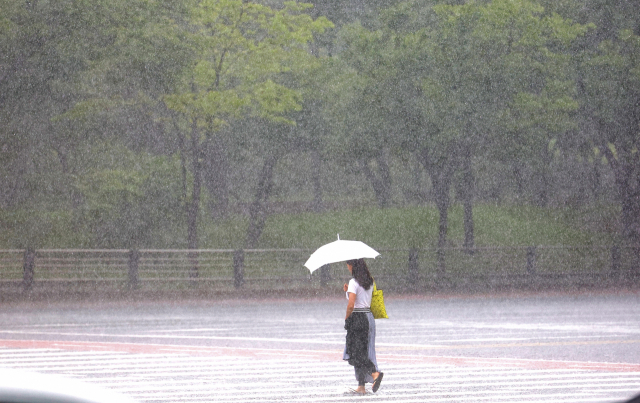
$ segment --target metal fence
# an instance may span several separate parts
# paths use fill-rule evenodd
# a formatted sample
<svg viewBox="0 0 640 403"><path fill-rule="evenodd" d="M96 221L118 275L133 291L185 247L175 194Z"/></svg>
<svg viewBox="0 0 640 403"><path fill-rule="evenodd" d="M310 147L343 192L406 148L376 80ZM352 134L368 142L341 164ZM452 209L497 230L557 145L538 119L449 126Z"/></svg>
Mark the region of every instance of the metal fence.
<svg viewBox="0 0 640 403"><path fill-rule="evenodd" d="M640 277L638 258L640 252L639 248L612 246L531 246L527 247L481 247L470 250L459 248L403 250L388 251L371 266L377 269L379 280L390 280L389 285L402 284L412 290L435 289L439 288L486 289L517 287L550 287L595 286L622 284L635 284ZM443 260L439 260L439 252L444 256Z"/></svg>
<svg viewBox="0 0 640 403"><path fill-rule="evenodd" d="M38 250L0 250L0 285L27 290L51 287L55 284L71 287L87 285L129 290L146 289L165 290L194 287L222 290L242 288L294 289L304 287L338 287L349 278L344 265L334 264L310 274L303 264L313 250L290 249L217 250L211 249L190 250L62 249L42 249ZM368 262L379 287L391 290L421 291L442 288L492 289L498 287L601 285L616 284L637 284L640 274L638 259L640 248L613 246L576 246L572 247L534 246L528 247L482 247L466 250L462 248L428 249L392 249L380 250L381 256Z"/></svg>

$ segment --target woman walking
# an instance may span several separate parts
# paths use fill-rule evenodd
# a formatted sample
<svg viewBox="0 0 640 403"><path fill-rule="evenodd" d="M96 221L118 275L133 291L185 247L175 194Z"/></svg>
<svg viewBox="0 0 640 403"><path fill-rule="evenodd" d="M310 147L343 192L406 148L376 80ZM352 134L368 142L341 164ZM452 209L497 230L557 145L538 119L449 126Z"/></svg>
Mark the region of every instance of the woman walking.
<svg viewBox="0 0 640 403"><path fill-rule="evenodd" d="M379 388L384 374L379 371L376 360L375 345L375 320L370 310L373 287L373 279L363 259L356 259L345 262L353 278L343 287L348 299L345 321L345 329L347 330L346 343L343 359L348 361L350 365L354 366L356 379L359 387L354 391L365 395L365 382L373 383L372 391L376 393Z"/></svg>

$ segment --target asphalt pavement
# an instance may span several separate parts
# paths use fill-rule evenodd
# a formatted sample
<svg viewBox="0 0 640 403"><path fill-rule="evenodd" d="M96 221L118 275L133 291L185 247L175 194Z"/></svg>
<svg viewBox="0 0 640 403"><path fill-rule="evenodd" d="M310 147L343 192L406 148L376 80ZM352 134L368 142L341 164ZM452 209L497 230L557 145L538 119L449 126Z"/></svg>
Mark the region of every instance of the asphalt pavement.
<svg viewBox="0 0 640 403"><path fill-rule="evenodd" d="M79 378L118 390L143 402L274 401L342 402L365 399L400 402L508 401L513 402L620 402L640 393L640 294L634 292L582 294L386 297L389 320L377 320L377 358L385 377L379 393L353 397L348 390L356 386L352 368L341 359L345 333L343 328L346 299L335 298L307 300L291 299L204 301L96 302L74 303L22 303L0 306L0 366Z"/></svg>

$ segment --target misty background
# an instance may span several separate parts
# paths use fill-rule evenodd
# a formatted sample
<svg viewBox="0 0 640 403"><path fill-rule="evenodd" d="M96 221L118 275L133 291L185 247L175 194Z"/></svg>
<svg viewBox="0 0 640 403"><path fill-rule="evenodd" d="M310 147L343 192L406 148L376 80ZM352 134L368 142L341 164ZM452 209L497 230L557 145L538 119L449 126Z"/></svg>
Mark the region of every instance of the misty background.
<svg viewBox="0 0 640 403"><path fill-rule="evenodd" d="M341 238L373 239L372 246L418 248L539 243L640 245L639 129L640 123L640 5L638 1L567 0L421 1L316 1L311 4L275 1L169 1L161 0L25 1L1 0L0 9L0 248L196 248L316 247L335 239L336 228L346 232ZM557 225L573 232L559 237Z"/></svg>

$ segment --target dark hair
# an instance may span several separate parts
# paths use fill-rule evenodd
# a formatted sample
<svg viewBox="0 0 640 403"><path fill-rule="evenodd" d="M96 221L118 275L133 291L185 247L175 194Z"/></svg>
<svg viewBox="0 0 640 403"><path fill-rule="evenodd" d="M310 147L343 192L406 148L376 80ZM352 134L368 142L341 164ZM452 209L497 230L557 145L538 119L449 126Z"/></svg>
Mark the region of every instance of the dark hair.
<svg viewBox="0 0 640 403"><path fill-rule="evenodd" d="M366 264L363 259L357 259L353 260L348 260L346 263L352 267L352 274L353 278L357 281L360 286L367 290L371 287L373 283L373 279Z"/></svg>

